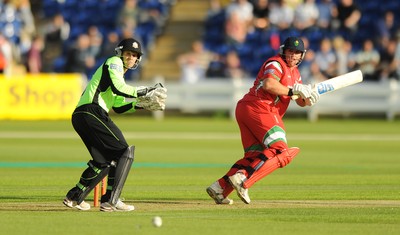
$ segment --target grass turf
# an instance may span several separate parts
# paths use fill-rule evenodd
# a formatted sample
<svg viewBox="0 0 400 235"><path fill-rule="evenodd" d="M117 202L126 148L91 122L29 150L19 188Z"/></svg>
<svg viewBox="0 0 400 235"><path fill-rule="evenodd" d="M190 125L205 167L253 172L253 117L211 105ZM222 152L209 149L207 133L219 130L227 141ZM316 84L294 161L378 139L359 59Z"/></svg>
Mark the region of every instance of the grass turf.
<svg viewBox="0 0 400 235"><path fill-rule="evenodd" d="M227 119L192 118L168 118L163 121L142 117L117 116L113 118L125 134L129 143L136 145L136 159L122 195L127 203L135 204L136 211L128 213L100 213L97 208L84 212L68 209L61 202L67 190L75 184L89 157L87 151L73 130L69 121L52 121L24 122L0 121L0 189L0 206L1 234L114 234L121 233L144 234L293 234L400 234L400 183L399 158L400 142L399 121L389 122L376 120L324 119L316 123L311 123L301 119L286 119L289 145L301 147L301 153L289 166L278 170L255 185L249 192L253 202L249 205L243 204L234 193L230 197L235 200L234 205L228 206L215 205L205 192L205 188L225 173L228 169L242 154L238 130L235 122ZM157 215L162 216L164 224L160 229L151 226L151 218ZM92 203L92 193L87 200Z"/></svg>

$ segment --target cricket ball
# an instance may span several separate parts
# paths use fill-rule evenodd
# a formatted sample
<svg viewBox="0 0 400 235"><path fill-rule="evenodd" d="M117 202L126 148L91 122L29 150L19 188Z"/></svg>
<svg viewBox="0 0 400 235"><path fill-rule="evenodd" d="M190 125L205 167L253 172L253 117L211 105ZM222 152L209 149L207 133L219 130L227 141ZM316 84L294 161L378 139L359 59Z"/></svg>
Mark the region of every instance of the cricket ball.
<svg viewBox="0 0 400 235"><path fill-rule="evenodd" d="M161 217L157 216L155 216L154 218L153 216L152 222L155 227L161 227L162 225L162 221Z"/></svg>

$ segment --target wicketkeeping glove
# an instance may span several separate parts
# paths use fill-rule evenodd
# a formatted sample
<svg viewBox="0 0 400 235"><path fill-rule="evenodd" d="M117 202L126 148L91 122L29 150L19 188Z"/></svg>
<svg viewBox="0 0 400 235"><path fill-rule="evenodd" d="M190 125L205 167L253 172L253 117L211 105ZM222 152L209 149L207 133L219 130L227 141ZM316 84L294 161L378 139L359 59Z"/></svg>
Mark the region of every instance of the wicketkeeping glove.
<svg viewBox="0 0 400 235"><path fill-rule="evenodd" d="M136 107L142 108L151 111L161 111L165 110L165 102L159 101L155 102L157 101L150 102L144 101L145 102L138 103L137 102Z"/></svg>
<svg viewBox="0 0 400 235"><path fill-rule="evenodd" d="M292 90L294 95L299 95L304 99L308 98L310 97L312 92L313 92L311 85L307 85L296 83L294 85Z"/></svg>
<svg viewBox="0 0 400 235"><path fill-rule="evenodd" d="M165 109L165 103L167 96L167 89L160 83L159 83L152 87L147 87L147 92L144 96L140 96L137 98L137 102L136 106L139 107L152 111L163 110Z"/></svg>

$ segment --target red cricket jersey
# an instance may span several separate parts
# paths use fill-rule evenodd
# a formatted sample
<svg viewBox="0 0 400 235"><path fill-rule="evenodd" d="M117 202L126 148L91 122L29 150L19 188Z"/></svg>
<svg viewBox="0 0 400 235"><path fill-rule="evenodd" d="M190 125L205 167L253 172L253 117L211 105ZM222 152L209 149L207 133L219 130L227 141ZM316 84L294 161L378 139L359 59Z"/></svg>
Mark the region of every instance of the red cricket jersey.
<svg viewBox="0 0 400 235"><path fill-rule="evenodd" d="M274 79L278 80L281 84L288 87L292 87L296 83L302 83L301 76L299 71L297 67L290 69L287 65L283 60L280 55L276 55L266 60L260 69L257 76L253 86L249 91L239 102L257 102L259 107L269 109L271 106L277 109L280 116L283 117L289 105L291 98L288 96L279 96L271 94L266 91L262 88L262 81L265 79Z"/></svg>

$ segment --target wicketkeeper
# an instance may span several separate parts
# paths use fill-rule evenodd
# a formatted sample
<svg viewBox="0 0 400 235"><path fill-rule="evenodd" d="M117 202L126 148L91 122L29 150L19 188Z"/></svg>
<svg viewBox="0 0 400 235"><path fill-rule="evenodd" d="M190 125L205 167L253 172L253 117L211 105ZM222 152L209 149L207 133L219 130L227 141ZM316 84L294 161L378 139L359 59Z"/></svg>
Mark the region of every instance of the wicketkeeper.
<svg viewBox="0 0 400 235"><path fill-rule="evenodd" d="M72 116L72 124L86 146L92 158L88 163L88 168L84 170L78 183L67 194L63 202L66 206L83 210L90 210L90 205L83 200L104 177L108 176L106 194L101 197L100 210L108 212L115 211L134 211L134 206L123 203L120 199L120 195L134 160L134 146L129 146L121 131L111 119L108 114L111 108L117 113L131 113L139 109L144 109L152 111L165 109L165 102L167 95L167 89L160 84L150 87L134 87L125 83L124 74L130 69L136 69L140 62L142 55L141 44L132 37L121 41L115 49L116 55L109 58L98 68L88 83ZM132 98L128 102L127 98Z"/></svg>
<svg viewBox="0 0 400 235"><path fill-rule="evenodd" d="M310 85L303 85L298 66L304 58L306 52L303 41L299 38L295 37L290 37L285 40L283 45L281 45L279 54L266 60L260 69L253 86L245 96L237 103L236 112L236 119L240 129L242 144L244 151L244 157L238 160L223 177L219 179L206 189L207 193L212 197L217 204L231 204L234 202L227 197L234 189L243 202L249 204L251 200L248 193L248 189L256 182L271 173L278 168L282 168L289 164L299 152L299 148L289 148L287 143L285 129L282 119L289 105L292 95L299 95L295 102L301 107L314 105L319 99L319 94L312 89Z"/></svg>

